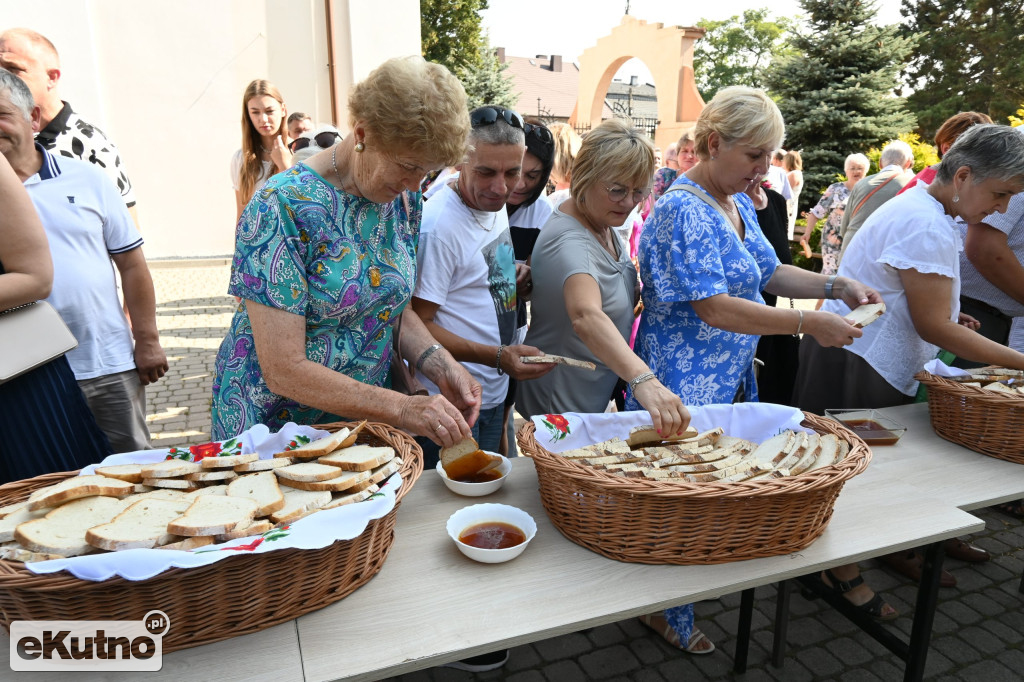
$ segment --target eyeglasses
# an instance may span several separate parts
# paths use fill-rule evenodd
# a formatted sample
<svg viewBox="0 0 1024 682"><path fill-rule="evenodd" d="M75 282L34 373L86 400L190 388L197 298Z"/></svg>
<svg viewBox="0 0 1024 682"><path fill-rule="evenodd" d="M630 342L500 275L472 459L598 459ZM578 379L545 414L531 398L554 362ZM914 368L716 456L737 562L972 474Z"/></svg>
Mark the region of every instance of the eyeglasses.
<svg viewBox="0 0 1024 682"><path fill-rule="evenodd" d="M524 128L527 137L532 135L538 139L542 144L549 145L553 145L554 142L552 133L544 126L525 123Z"/></svg>
<svg viewBox="0 0 1024 682"><path fill-rule="evenodd" d="M474 128L486 126L495 124L500 116L510 126L525 130L525 124L522 116L513 110L495 106L486 106L474 110L471 114L471 124Z"/></svg>
<svg viewBox="0 0 1024 682"><path fill-rule="evenodd" d="M331 146L335 143L336 139L340 139L341 135L337 132L331 131L324 131L310 138L304 137L297 138L289 143L289 148L292 152L296 152L309 146L314 140L319 148L325 149Z"/></svg>
<svg viewBox="0 0 1024 682"><path fill-rule="evenodd" d="M627 189L622 187L612 187L604 186L608 194L609 199L614 203L618 203L624 200L629 193ZM637 205L651 194L651 187L633 190L631 194L632 202Z"/></svg>

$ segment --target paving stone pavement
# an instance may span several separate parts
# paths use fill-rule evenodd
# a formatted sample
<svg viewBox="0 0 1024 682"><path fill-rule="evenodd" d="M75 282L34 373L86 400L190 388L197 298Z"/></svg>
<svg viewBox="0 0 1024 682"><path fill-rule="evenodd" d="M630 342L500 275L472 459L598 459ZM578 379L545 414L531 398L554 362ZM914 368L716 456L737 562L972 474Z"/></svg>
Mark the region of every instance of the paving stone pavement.
<svg viewBox="0 0 1024 682"><path fill-rule="evenodd" d="M796 591L792 597L788 653L782 669L769 664L775 601L775 586L758 587L747 673L732 674L739 593L697 604L697 624L719 648L709 656L692 656L677 651L633 619L513 648L508 664L500 670L477 674L439 667L393 678L402 682L449 682L507 680L511 682L573 682L587 680L650 682L690 680L889 682L902 679L903 663L820 601L807 601ZM972 539L993 554L993 561L975 566L947 559L946 566L958 580L958 588L941 590L925 677L938 682L1016 682L1024 677L1024 612L1019 587L1024 566L1024 524L989 509L973 512L986 522L986 529ZM214 358L234 311L234 301L226 292L230 264L226 260L152 262L151 266L157 297L157 319L171 371L148 391L149 423L156 447L206 442L210 435L210 398ZM882 568L874 560L861 563L867 580L905 616L912 615L916 586ZM890 625L907 637L912 621L904 616Z"/></svg>

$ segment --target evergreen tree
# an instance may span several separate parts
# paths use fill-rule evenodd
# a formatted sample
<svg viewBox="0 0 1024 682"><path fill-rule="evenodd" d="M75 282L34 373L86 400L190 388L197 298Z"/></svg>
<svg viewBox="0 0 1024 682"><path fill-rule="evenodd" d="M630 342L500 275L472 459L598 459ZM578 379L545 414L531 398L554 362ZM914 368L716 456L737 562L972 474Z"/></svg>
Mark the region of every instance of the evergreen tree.
<svg viewBox="0 0 1024 682"><path fill-rule="evenodd" d="M1024 98L1024 0L903 0L901 13L906 19L904 34L917 32L925 36L904 73L913 91L908 100L918 117L921 135L930 139L947 118L961 111L976 111L989 114L996 123L1002 123L1019 108Z"/></svg>
<svg viewBox="0 0 1024 682"><path fill-rule="evenodd" d="M507 63L501 63L485 40L485 47L480 56L480 63L467 68L459 75L467 93L469 109L489 104L515 109L520 95L514 91L514 85L511 79L505 72L508 67Z"/></svg>
<svg viewBox="0 0 1024 682"><path fill-rule="evenodd" d="M481 11L488 8L487 0L420 0L422 55L426 60L444 65L454 74L458 76L466 69L480 64L486 44L481 28Z"/></svg>
<svg viewBox="0 0 1024 682"><path fill-rule="evenodd" d="M901 36L897 26L878 27L870 23L877 11L874 2L862 0L801 0L801 5L808 15L807 27L797 33L792 42L796 54L775 62L769 71L768 85L779 106L787 125L785 147L802 151L805 187L801 195L801 211L812 205L841 170L847 154L868 150L913 129L916 119L907 111L905 101L892 94L897 78L915 42L914 36Z"/></svg>
<svg viewBox="0 0 1024 682"><path fill-rule="evenodd" d="M696 25L707 30L705 36L694 44L694 69L697 86L704 100L709 102L720 88L732 85L744 85L760 88L764 87L765 74L772 60L792 53L788 35L794 26L794 21L784 17L770 20L768 9L749 9L740 14L721 21L702 19Z"/></svg>

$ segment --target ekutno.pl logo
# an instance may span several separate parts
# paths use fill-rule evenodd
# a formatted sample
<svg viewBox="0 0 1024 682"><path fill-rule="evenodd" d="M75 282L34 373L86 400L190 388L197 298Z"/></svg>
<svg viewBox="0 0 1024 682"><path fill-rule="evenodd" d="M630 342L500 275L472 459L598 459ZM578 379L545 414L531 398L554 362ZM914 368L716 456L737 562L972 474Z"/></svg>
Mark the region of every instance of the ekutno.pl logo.
<svg viewBox="0 0 1024 682"><path fill-rule="evenodd" d="M162 638L170 629L169 617L161 611L152 610L140 621L13 621L10 630L10 664L13 671L159 671L162 666Z"/></svg>

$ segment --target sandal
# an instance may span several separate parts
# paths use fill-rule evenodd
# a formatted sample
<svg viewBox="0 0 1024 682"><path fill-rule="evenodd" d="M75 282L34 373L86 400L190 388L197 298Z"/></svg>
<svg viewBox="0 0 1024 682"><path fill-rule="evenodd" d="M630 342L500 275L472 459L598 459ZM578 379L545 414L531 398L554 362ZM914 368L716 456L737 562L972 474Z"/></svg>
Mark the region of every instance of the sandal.
<svg viewBox="0 0 1024 682"><path fill-rule="evenodd" d="M814 574L809 577L833 593L845 596L849 592L865 582L863 577L859 575L848 581L839 580L830 569L826 569L820 574ZM862 604L855 604L847 598L850 604L879 621L890 621L899 617L899 613L893 609L892 613L885 614L884 608L887 604L879 594L874 593L871 599ZM823 576L827 577L832 584L827 583Z"/></svg>
<svg viewBox="0 0 1024 682"><path fill-rule="evenodd" d="M1020 520L1024 520L1024 499L995 505L994 507L997 511Z"/></svg>
<svg viewBox="0 0 1024 682"><path fill-rule="evenodd" d="M716 648L713 642L708 639L706 635L695 626L691 629L691 635L686 647L681 646L678 634L661 614L646 614L637 618L640 622L662 637L667 642L677 649L695 655L704 655L712 653ZM706 642L706 648L697 648Z"/></svg>

